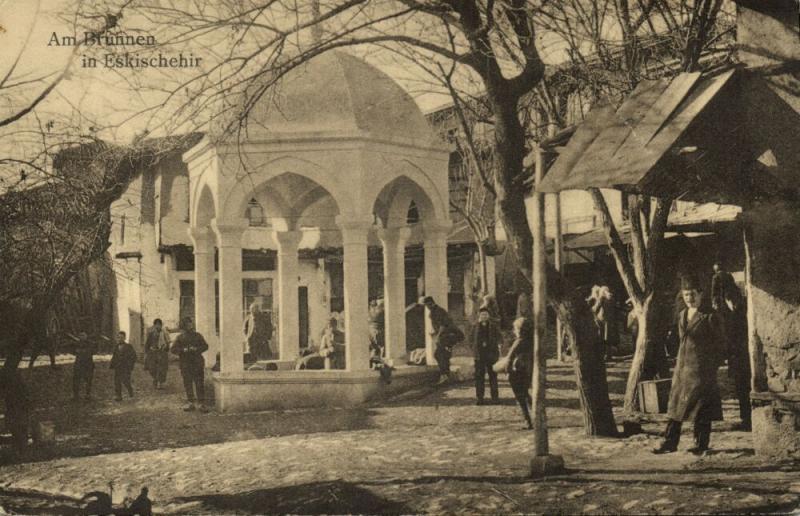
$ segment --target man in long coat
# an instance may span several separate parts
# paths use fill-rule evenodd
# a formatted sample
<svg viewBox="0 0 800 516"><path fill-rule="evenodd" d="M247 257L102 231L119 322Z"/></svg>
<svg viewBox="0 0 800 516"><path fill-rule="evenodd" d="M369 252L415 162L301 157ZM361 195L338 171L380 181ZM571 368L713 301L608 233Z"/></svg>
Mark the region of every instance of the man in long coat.
<svg viewBox="0 0 800 516"><path fill-rule="evenodd" d="M153 387L157 389L163 389L166 383L169 361L168 353L170 346L170 341L168 333L163 327L162 319L156 318L153 325L147 332L145 347L145 368L151 375L153 379Z"/></svg>
<svg viewBox="0 0 800 516"><path fill-rule="evenodd" d="M428 309L433 331L431 333L434 340L435 348L434 356L437 361L440 373L440 378L439 383L445 383L450 377L450 360L454 346L464 339L464 333L457 327L446 310L437 304L432 297L427 296L422 299L422 304Z"/></svg>
<svg viewBox="0 0 800 516"><path fill-rule="evenodd" d="M652 451L657 454L670 453L677 450L683 421L693 421L695 444L689 451L695 454L703 454L709 447L712 420L722 420L722 411L721 400L716 379L717 370L725 355L722 348L723 330L721 318L716 314L705 313L700 309L701 295L701 287L695 278L685 277L681 283L682 296L686 307L681 313L678 324L680 342L676 366L673 375L668 408L669 419L665 433L665 438L661 446Z"/></svg>

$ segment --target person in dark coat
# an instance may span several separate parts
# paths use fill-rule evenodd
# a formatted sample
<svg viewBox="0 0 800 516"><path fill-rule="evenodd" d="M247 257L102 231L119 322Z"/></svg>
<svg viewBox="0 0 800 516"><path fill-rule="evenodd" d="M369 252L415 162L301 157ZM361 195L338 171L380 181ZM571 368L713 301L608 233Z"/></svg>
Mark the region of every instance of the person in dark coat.
<svg viewBox="0 0 800 516"><path fill-rule="evenodd" d="M533 425L530 413L532 402L530 391L532 380L533 354L533 327L530 319L523 317L518 317L513 324L515 339L508 352L508 379L518 403L523 413L528 429L532 429Z"/></svg>
<svg viewBox="0 0 800 516"><path fill-rule="evenodd" d="M149 492L148 487L142 487L140 494L131 504L128 508L127 514L143 516L152 516L152 503L148 496Z"/></svg>
<svg viewBox="0 0 800 516"><path fill-rule="evenodd" d="M118 334L118 340L110 362L110 368L114 370L114 375L115 397L116 401L122 401L122 387L125 386L130 397L134 396L131 380L132 372L137 359L136 352L132 345L126 342L126 333L121 330Z"/></svg>
<svg viewBox="0 0 800 516"><path fill-rule="evenodd" d="M711 297L712 307L716 310L720 309L733 300L741 297L741 293L736 285L732 275L724 269L722 263L718 260L713 265L713 269L714 273L712 277ZM729 311L733 309L729 304L728 306Z"/></svg>
<svg viewBox="0 0 800 516"><path fill-rule="evenodd" d="M491 318L491 314L488 307L481 307L478 313L478 322L473 326L470 336L470 341L473 346L475 369L475 382L477 405L484 405L485 383L485 376L489 376L491 398L493 402L499 401L497 374L493 369L493 365L499 360L500 346L502 342L502 336L497 322Z"/></svg>
<svg viewBox="0 0 800 516"><path fill-rule="evenodd" d="M33 368L37 359L45 351L50 359L51 369L55 370L56 366L56 356L59 330L58 329L59 324L58 319L52 311L47 310L40 324L33 328L32 349L28 367Z"/></svg>
<svg viewBox="0 0 800 516"><path fill-rule="evenodd" d="M152 327L148 330L145 345L145 368L151 375L153 379L153 387L157 389L163 389L166 383L168 370L170 341L168 333L163 327L162 319L155 319Z"/></svg>
<svg viewBox="0 0 800 516"><path fill-rule="evenodd" d="M250 307L249 313L245 320L243 329L250 357L250 361L265 360L273 359L273 355L270 346L273 330L271 318L267 312L262 312L260 304L253 302Z"/></svg>
<svg viewBox="0 0 800 516"><path fill-rule="evenodd" d="M722 419L722 411L721 400L716 380L717 370L723 358L722 340L724 336L723 323L718 314L705 313L700 307L702 291L695 278L686 276L682 280L681 287L683 298L686 308L681 312L678 331L680 341L676 365L673 375L668 407L669 420L665 432L665 438L661 446L652 451L657 454L676 452L679 442L682 422L693 420L695 444L689 451L695 454L702 454L709 448L711 421Z"/></svg>
<svg viewBox="0 0 800 516"><path fill-rule="evenodd" d="M97 344L89 339L85 331L78 334L78 340L71 351L75 358L73 369L73 378L72 382L73 392L73 400L78 401L81 385L85 385L85 399L90 401L94 369L93 355L97 352Z"/></svg>
<svg viewBox="0 0 800 516"><path fill-rule="evenodd" d="M183 331L175 340L171 349L172 353L178 355L180 369L187 397L187 404L184 408L185 412L197 409L195 403L199 404L199 409L204 412L208 410L205 405L204 376L204 359L202 354L209 348L203 336L194 329L193 321L189 316L183 320L182 327Z"/></svg>
<svg viewBox="0 0 800 516"><path fill-rule="evenodd" d="M725 331L725 338L728 366L728 375L734 382L736 395L738 400L741 423L736 428L740 430L750 431L752 426L751 421L750 387L751 373L748 345L748 331L745 301L734 281L732 275L723 269L721 263L717 262L714 266L714 275L712 279L712 291L714 296L712 300L712 308L723 318Z"/></svg>
<svg viewBox="0 0 800 516"><path fill-rule="evenodd" d="M432 326L432 330L431 335L433 336L435 348L434 357L437 361L440 373L440 378L439 383L443 383L449 380L450 376L450 361L454 346L463 339L464 335L456 326L452 319L446 310L440 306L436 304L432 297L428 296L423 299L422 304L428 309Z"/></svg>

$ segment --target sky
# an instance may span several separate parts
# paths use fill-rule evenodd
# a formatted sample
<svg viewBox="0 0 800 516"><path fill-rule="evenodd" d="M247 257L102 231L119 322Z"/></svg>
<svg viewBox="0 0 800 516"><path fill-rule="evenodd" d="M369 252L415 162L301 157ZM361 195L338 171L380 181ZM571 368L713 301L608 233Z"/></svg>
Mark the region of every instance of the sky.
<svg viewBox="0 0 800 516"><path fill-rule="evenodd" d="M218 35L177 48L167 55L175 55L181 51L201 57L204 61L194 70L170 70L171 77L158 70L111 70L102 66L103 49L81 49L69 75L37 110L45 119L49 113L61 116L71 112L80 112L83 118L80 124L84 127L114 127L99 134L104 138L121 143L127 143L146 126L153 126L153 121L148 118L154 111L147 111L145 115L133 116L145 109L160 105L163 94L152 91L152 87L170 83L178 78L188 78L195 70L205 70L214 58L213 52L223 43ZM60 38L73 34L72 23L63 18L63 13L70 11L78 0L0 0L0 49L0 74L4 74L15 58L21 56L14 78L27 79L47 73L57 73L65 67L73 48L53 44L54 35ZM373 49L369 54L361 53L369 61L400 82L415 99L424 113L447 104L449 97L441 93L431 93L430 88L421 84L420 78L424 75L420 70L407 64L399 64L384 51ZM31 87L14 89L14 93L25 90L23 97L1 93L0 113L6 112L41 89L41 84ZM123 28L133 34L149 34L152 26L143 18L131 14L120 22ZM83 56L96 56L102 61L98 68L86 68ZM96 4L101 6L118 4L121 0L81 0L88 5ZM156 34L159 40L165 37L163 32Z"/></svg>

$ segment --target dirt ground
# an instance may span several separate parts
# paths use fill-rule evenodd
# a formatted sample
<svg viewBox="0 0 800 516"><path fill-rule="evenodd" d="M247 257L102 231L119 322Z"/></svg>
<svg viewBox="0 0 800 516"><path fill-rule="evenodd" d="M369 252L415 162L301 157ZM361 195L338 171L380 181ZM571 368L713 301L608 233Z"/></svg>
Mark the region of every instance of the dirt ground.
<svg viewBox="0 0 800 516"><path fill-rule="evenodd" d="M98 362L93 402L71 403L71 364L33 368L29 373L39 419L55 422L56 442L20 458L11 457L6 438L0 446L0 505L5 511L32 514L77 514L81 496L90 491L107 491L112 480L115 502L147 485L156 512L200 514L324 513L619 514L800 513L800 464L769 461L754 455L749 433L731 431L739 415L725 371L719 372L724 395L725 421L714 424L711 453L699 458L684 452L654 457L649 450L658 445L662 422L648 422L644 434L618 439L586 439L570 365L550 361L548 377L548 413L551 452L564 456L567 473L537 481L528 477L533 434L522 429L522 420L505 379L501 380L501 405L476 406L471 382L419 390L388 401L347 409L316 409L232 415L181 411L181 386L176 364L171 364L167 390L154 392L145 373L138 366L134 378L136 398L115 403L107 362ZM618 422L627 362L614 362L608 371ZM686 425L681 450L691 447L691 426Z"/></svg>

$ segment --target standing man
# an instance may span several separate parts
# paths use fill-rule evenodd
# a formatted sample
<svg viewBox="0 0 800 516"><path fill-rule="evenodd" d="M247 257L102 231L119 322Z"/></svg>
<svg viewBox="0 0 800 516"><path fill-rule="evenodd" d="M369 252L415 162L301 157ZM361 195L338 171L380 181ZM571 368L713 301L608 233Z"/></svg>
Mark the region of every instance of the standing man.
<svg viewBox="0 0 800 516"><path fill-rule="evenodd" d="M472 329L471 334L475 360L475 381L477 404L484 405L485 377L488 373L489 378L491 399L494 404L499 401L498 383L497 374L493 369L493 365L498 361L500 353L500 345L502 341L502 336L498 324L492 318L488 307L480 307L478 314L478 321Z"/></svg>
<svg viewBox="0 0 800 516"><path fill-rule="evenodd" d="M439 384L444 383L450 379L450 360L454 346L464 338L463 332L457 328L446 310L435 303L432 297L427 296L423 298L422 304L428 309L433 329L431 333L433 337L435 346L435 351L434 356L439 367L440 375Z"/></svg>
<svg viewBox="0 0 800 516"><path fill-rule="evenodd" d="M81 384L85 384L86 388L85 400L91 400L91 392L94 369L93 355L97 352L97 344L89 340L87 333L82 331L78 335L78 340L71 352L75 357L73 369L73 401L78 401Z"/></svg>
<svg viewBox="0 0 800 516"><path fill-rule="evenodd" d="M665 432L665 439L660 447L652 451L656 454L676 452L679 442L682 422L692 420L694 424L695 446L688 451L700 456L709 448L711 421L722 419L721 400L716 380L717 369L721 362L723 352L721 348L722 330L722 323L718 315L705 313L700 308L702 289L694 277L682 277L681 286L682 295L686 308L681 312L678 325L680 341L676 366L673 375L668 408L669 419Z"/></svg>
<svg viewBox="0 0 800 516"><path fill-rule="evenodd" d="M115 401L122 401L122 386L125 386L131 399L134 395L131 380L132 372L137 358L136 353L132 345L126 342L126 334L123 330L118 333L117 344L112 355L110 363L110 368L114 370Z"/></svg>
<svg viewBox="0 0 800 516"><path fill-rule="evenodd" d="M728 310L733 310L733 307L726 303L741 296L739 291L731 274L725 270L720 260L716 260L713 265L712 288L711 286L712 294L712 307L716 310L721 309L727 306Z"/></svg>
<svg viewBox="0 0 800 516"><path fill-rule="evenodd" d="M168 355L170 344L168 333L163 327L162 320L158 318L154 320L153 326L148 331L145 346L145 368L151 375L153 379L153 387L156 389L163 389L165 385L168 371Z"/></svg>
<svg viewBox="0 0 800 516"><path fill-rule="evenodd" d="M273 358L270 347L270 341L273 329L271 319L268 313L262 312L260 304L255 302L251 304L248 315L245 320L243 329L249 354L249 361L254 362L260 360L267 360Z"/></svg>
<svg viewBox="0 0 800 516"><path fill-rule="evenodd" d="M178 355L181 373L187 397L187 404L184 408L185 411L192 411L198 408L204 412L208 411L204 403L204 360L202 353L208 349L208 345L202 335L194 330L193 320L187 316L182 323L182 332L176 339L171 349L172 353ZM196 401L199 407L194 406Z"/></svg>
<svg viewBox="0 0 800 516"><path fill-rule="evenodd" d="M744 431L750 431L752 426L751 421L750 387L751 373L748 346L748 331L745 301L731 274L723 269L722 265L719 261L714 264L714 274L712 278L712 306L716 313L720 315L724 323L728 368L728 376L733 379L739 406L741 423L735 428Z"/></svg>

